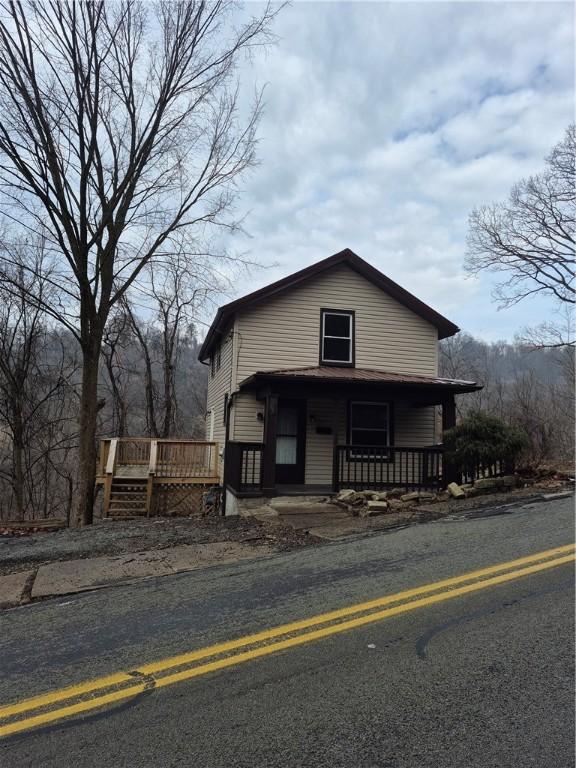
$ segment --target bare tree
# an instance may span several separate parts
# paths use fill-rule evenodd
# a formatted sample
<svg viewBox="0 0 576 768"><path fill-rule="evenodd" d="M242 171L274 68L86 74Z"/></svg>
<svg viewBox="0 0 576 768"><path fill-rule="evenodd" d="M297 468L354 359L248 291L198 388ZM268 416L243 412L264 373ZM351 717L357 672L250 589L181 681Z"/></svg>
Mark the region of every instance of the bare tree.
<svg viewBox="0 0 576 768"><path fill-rule="evenodd" d="M508 201L480 207L472 212L469 221L468 247L465 266L472 275L484 270L503 274L506 279L496 288L496 297L503 306L509 306L537 293L550 295L562 303L574 304L576 300L576 289L574 284L576 203L575 170L576 158L576 126L570 125L564 138L552 151L547 160L544 172L521 181L513 187Z"/></svg>
<svg viewBox="0 0 576 768"><path fill-rule="evenodd" d="M176 251L192 260L202 248L205 231L213 226L235 226L230 213L239 176L255 162L255 133L261 107L259 95L243 122L239 117L239 91L233 73L241 55L266 42L274 12L269 5L257 16L243 22L232 0L177 2L162 0L153 6L131 0L73 3L0 0L0 199L5 215L34 233L42 233L53 256L53 282L60 298L48 304L31 291L28 299L58 321L76 337L82 353L82 384L80 397L77 522L85 524L92 522L95 475L98 373L103 334L111 310L136 283L148 263L160 271ZM4 260L9 262L10 242L4 242Z"/></svg>
<svg viewBox="0 0 576 768"><path fill-rule="evenodd" d="M57 466L62 476L65 471L61 459L73 440L68 427L74 419L74 406L71 382L75 372L74 360L66 353L60 339L56 338L46 326L46 317L39 307L29 304L28 295L30 291L48 301L50 296L49 277L43 270L43 265L39 261L33 276L23 268L13 267L14 284L22 286L19 295L13 290L7 291L0 282L0 431L8 438L2 448L10 448L10 458L0 466L0 478L8 482L14 511L18 519L23 519L30 508L32 515L47 516L49 508L49 495L52 486L46 474Z"/></svg>
<svg viewBox="0 0 576 768"><path fill-rule="evenodd" d="M462 398L457 404L458 417L462 417L471 411L481 410L519 428L529 436L529 448L524 459L534 466L547 461L569 463L574 458L574 348L568 345L557 348L527 346L518 340L513 344L502 342L486 343L465 333L453 338L441 340L439 366L441 375L475 379L483 385L483 389Z"/></svg>
<svg viewBox="0 0 576 768"><path fill-rule="evenodd" d="M103 335L102 357L105 365L106 375L112 398L112 417L111 432L118 437L124 437L127 433L128 412L129 408L127 390L130 376L124 362L125 350L131 342L131 335L129 325L129 319L125 311L120 310L114 313L111 317Z"/></svg>
<svg viewBox="0 0 576 768"><path fill-rule="evenodd" d="M563 304L555 314L555 317L531 328L524 328L515 338L515 342L530 349L562 348L576 345L576 331L574 325L574 317L572 307L568 304Z"/></svg>
<svg viewBox="0 0 576 768"><path fill-rule="evenodd" d="M134 312L127 295L123 300L123 309L139 346L144 364L146 419L148 432L151 436L167 438L174 434L179 407L177 399L176 376L182 346L189 330L193 327L199 313L210 296L220 289L220 280L208 264L195 265L193 272L187 259L181 254L175 254L170 264L159 275L152 269L146 271L144 276L148 286L140 291L146 298L151 315L147 318Z"/></svg>

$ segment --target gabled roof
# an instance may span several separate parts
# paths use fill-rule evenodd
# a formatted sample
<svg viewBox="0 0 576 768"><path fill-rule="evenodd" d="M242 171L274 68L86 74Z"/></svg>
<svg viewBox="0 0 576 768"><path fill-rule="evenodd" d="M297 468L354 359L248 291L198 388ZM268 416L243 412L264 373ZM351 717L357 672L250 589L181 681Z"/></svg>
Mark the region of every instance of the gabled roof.
<svg viewBox="0 0 576 768"><path fill-rule="evenodd" d="M215 344L220 338L232 318L237 312L261 303L286 290L290 289L339 265L346 265L420 316L427 320L438 329L439 339L451 336L460 331L457 326L379 271L347 248L346 249L249 294L219 308L200 350L199 357L201 361L206 360Z"/></svg>

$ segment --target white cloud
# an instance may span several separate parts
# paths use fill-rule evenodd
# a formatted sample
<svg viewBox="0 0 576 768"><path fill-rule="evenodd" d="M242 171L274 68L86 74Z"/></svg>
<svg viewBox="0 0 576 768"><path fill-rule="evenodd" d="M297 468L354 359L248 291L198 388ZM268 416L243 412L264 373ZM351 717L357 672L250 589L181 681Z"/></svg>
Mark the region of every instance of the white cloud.
<svg viewBox="0 0 576 768"><path fill-rule="evenodd" d="M260 165L244 189L240 207L251 211L246 223L252 239L231 244L265 263L278 263L277 267L256 273L240 289L245 292L348 246L471 332L488 333L487 314L496 316L487 280L469 280L462 272L467 216L472 206L504 197L515 180L539 170L552 145L558 141L573 116L573 8L564 3L452 3L297 3L281 12L276 30L280 37L277 47L256 59L245 78L267 83L267 111L261 127ZM523 317L522 308L510 314L500 313L494 321L501 336L511 337ZM549 305L542 302L538 311L547 313Z"/></svg>

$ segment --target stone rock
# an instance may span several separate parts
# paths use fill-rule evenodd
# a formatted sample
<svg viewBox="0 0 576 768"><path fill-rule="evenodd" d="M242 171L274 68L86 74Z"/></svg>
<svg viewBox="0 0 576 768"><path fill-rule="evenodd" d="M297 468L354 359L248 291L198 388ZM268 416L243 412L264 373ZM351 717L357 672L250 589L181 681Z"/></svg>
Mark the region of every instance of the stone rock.
<svg viewBox="0 0 576 768"><path fill-rule="evenodd" d="M453 498L465 498L465 492L457 483L453 482L447 485L447 489L450 494Z"/></svg>
<svg viewBox="0 0 576 768"><path fill-rule="evenodd" d="M435 495L433 493L421 491L416 491L405 494L400 497L401 501L405 502L418 501L430 501L435 499Z"/></svg>
<svg viewBox="0 0 576 768"><path fill-rule="evenodd" d="M405 510L409 510L413 509L412 503L408 502L403 502L399 499L390 499L388 503L390 511L395 512L401 512Z"/></svg>
<svg viewBox="0 0 576 768"><path fill-rule="evenodd" d="M367 500L372 499L376 494L376 492L372 490L362 490L357 492L357 496L363 498L361 499Z"/></svg>
<svg viewBox="0 0 576 768"><path fill-rule="evenodd" d="M387 513L389 509L389 504L385 501L370 500L367 503L366 509L362 511L362 516L374 516Z"/></svg>
<svg viewBox="0 0 576 768"><path fill-rule="evenodd" d="M357 492L352 489L341 489L337 495L337 500L342 501L350 501L357 496Z"/></svg>
<svg viewBox="0 0 576 768"><path fill-rule="evenodd" d="M492 490L497 488L501 485L499 478L482 478L474 481L474 488L479 491L487 491Z"/></svg>
<svg viewBox="0 0 576 768"><path fill-rule="evenodd" d="M500 478L502 486L509 488L513 488L517 486L519 482L519 478L515 475L507 475Z"/></svg>

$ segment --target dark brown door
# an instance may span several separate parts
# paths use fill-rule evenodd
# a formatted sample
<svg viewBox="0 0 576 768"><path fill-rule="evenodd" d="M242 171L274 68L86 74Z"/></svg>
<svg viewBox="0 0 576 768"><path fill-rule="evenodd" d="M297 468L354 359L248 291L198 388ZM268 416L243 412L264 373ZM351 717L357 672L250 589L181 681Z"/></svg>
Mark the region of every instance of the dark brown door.
<svg viewBox="0 0 576 768"><path fill-rule="evenodd" d="M305 470L306 407L306 400L294 400L280 399L278 405L276 452L276 484L304 484Z"/></svg>

